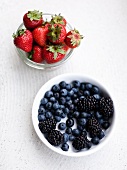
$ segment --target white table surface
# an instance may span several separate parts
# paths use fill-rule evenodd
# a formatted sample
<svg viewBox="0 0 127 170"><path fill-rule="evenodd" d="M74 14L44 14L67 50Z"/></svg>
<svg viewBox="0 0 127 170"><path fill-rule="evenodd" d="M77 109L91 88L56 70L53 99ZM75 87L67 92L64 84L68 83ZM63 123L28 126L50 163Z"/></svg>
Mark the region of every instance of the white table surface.
<svg viewBox="0 0 127 170"><path fill-rule="evenodd" d="M0 3L0 80L0 170L63 170L67 169L80 170L127 170L127 127L127 113L126 109L127 103L127 0L80 0L76 1L72 0L64 1L66 0L40 0L36 1L26 0L19 1L13 0L1 0ZM78 158L73 158L62 156L48 149L40 140L37 136L32 125L31 114L32 103L36 94L40 88L46 81L55 76L64 73L69 73L72 72L82 73L98 81L105 86L112 95L115 105L118 119L115 131L111 139L103 149L89 156ZM37 9L46 12L59 14L60 13L65 16L70 24L79 30L84 37L80 47L76 49L71 59L64 65L57 69L50 71L37 70L29 67L23 63L16 53L13 43L12 35L16 30L22 21L22 17L27 10L32 10Z"/></svg>

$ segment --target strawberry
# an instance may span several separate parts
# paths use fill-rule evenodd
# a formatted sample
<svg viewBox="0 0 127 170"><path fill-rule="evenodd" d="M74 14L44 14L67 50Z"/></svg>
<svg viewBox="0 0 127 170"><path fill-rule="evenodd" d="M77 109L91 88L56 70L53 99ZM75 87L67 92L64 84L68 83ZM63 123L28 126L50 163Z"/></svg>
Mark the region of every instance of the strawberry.
<svg viewBox="0 0 127 170"><path fill-rule="evenodd" d="M66 31L65 26L64 26L60 24L52 24L54 25L50 25L49 29L49 33L47 34L49 41L55 44L58 44L63 43L66 36Z"/></svg>
<svg viewBox="0 0 127 170"><path fill-rule="evenodd" d="M69 31L66 36L65 41L66 45L71 48L75 48L79 46L81 41L82 38L83 40L83 36L81 35L80 34L78 30L74 29L74 30Z"/></svg>
<svg viewBox="0 0 127 170"><path fill-rule="evenodd" d="M13 34L14 42L15 46L21 49L26 52L30 52L32 50L33 38L32 34L29 30L21 29L23 30L19 30L16 34Z"/></svg>
<svg viewBox="0 0 127 170"><path fill-rule="evenodd" d="M41 46L44 46L45 45L47 40L48 27L46 24L45 26L41 26L34 29L32 33L33 34L33 38L36 43Z"/></svg>
<svg viewBox="0 0 127 170"><path fill-rule="evenodd" d="M60 24L66 26L67 22L65 18L62 16L61 15L61 14L57 15L52 16L51 23L52 24Z"/></svg>
<svg viewBox="0 0 127 170"><path fill-rule="evenodd" d="M41 47L37 45L34 45L32 50L29 54L28 58L35 62L40 63L43 61L43 57L41 56L43 56L43 52L41 51L43 51Z"/></svg>
<svg viewBox="0 0 127 170"><path fill-rule="evenodd" d="M48 64L55 63L63 59L66 54L67 50L68 49L66 45L62 44L64 45L49 45L45 46L43 50L43 54L44 58Z"/></svg>
<svg viewBox="0 0 127 170"><path fill-rule="evenodd" d="M33 29L37 27L37 26L41 26L43 22L42 14L43 13L36 10L33 11L28 11L23 17L23 22L26 28L29 29Z"/></svg>

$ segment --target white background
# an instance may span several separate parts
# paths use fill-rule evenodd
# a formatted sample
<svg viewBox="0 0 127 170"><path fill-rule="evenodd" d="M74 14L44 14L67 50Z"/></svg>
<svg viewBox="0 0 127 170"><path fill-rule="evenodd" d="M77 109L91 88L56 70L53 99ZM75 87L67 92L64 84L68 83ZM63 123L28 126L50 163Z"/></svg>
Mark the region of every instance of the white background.
<svg viewBox="0 0 127 170"><path fill-rule="evenodd" d="M0 0L0 170L63 170L67 169L80 170L127 170L127 160L126 156L127 152L127 102L127 21L127 0L74 0L36 0L38 1L24 0L20 1L14 0ZM96 80L105 86L110 93L114 101L116 109L117 121L115 132L106 146L99 151L89 156L78 158L71 158L59 155L49 149L40 141L35 132L32 124L31 115L32 104L35 96L39 89L46 81L55 76L64 73L68 73L73 72L81 73ZM57 69L50 71L37 70L29 67L23 63L16 53L13 43L12 35L20 24L23 16L28 10L32 10L34 9L41 10L46 13L61 13L73 27L77 28L84 36L84 38L79 48L75 49L73 56L66 64Z"/></svg>

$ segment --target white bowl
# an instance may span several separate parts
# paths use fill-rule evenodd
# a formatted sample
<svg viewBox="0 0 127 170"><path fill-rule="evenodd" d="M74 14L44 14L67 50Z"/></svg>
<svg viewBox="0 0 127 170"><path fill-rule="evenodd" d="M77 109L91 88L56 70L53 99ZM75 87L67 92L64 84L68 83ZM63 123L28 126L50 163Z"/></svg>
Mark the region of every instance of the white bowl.
<svg viewBox="0 0 127 170"><path fill-rule="evenodd" d="M112 119L112 121L110 126L106 131L105 136L101 141L100 139L100 143L97 145L92 146L89 150L83 150L76 152L69 148L69 151L64 151L59 147L52 146L47 140L41 132L39 128L38 127L38 122L39 124L38 117L38 110L40 103L40 101L43 97L46 91L50 90L52 86L53 85L59 83L64 80L65 81L68 83L72 82L74 80L78 80L82 82L89 82L97 86L102 90L104 91L105 95L105 96L109 96L111 99L111 97L106 89L99 83L92 79L85 76L81 74L73 74L69 73L71 74L63 74L55 77L50 80L43 85L37 94L34 100L32 111L32 119L35 130L41 141L48 147L52 150L62 155L70 156L75 157L77 157L89 155L101 149L108 141L111 137L114 130L115 122L116 118L115 114L115 110L114 108L114 113Z"/></svg>

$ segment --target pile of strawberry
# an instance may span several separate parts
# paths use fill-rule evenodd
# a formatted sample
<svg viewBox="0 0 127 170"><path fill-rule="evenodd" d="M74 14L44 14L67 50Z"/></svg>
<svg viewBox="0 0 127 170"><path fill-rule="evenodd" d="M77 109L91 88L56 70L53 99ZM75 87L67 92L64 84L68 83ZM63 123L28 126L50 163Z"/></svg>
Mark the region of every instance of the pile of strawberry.
<svg viewBox="0 0 127 170"><path fill-rule="evenodd" d="M83 37L76 29L68 31L67 33L66 26L67 22L65 18L59 14L59 15L53 15L50 21L44 21L42 13L36 10L33 11L28 11L23 17L23 24L24 22L25 29L18 30L16 34L13 34L14 42L15 46L28 53L28 58L35 62L40 63L44 62L45 61L49 64L57 62L63 59L65 56L69 48L74 48L78 47Z"/></svg>

